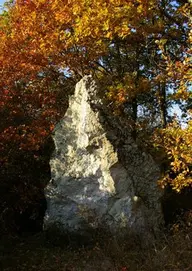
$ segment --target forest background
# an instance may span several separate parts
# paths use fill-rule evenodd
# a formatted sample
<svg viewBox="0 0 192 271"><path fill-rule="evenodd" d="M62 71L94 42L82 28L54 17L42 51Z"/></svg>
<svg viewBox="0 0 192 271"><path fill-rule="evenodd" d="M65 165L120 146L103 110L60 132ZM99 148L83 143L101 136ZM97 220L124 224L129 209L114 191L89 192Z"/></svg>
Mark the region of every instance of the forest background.
<svg viewBox="0 0 192 271"><path fill-rule="evenodd" d="M146 151L151 153L161 168L162 174L159 184L162 189L170 188L179 193L191 189L192 179L191 173L192 163L192 124L190 116L192 96L191 89L191 2L183 0L174 1L166 0L140 0L136 1L128 0L77 0L60 1L56 0L18 0L5 3L5 7L0 16L0 112L1 116L0 123L1 202L1 220L4 224L3 231L21 227L21 214L30 217L44 201L43 190L50 177L49 166L49 158L53 148L50 137L55 125L64 114L68 104L68 97L73 93L75 84L86 74L91 74L99 84L100 94L104 104L114 114L126 120L133 137L139 146ZM180 112L178 116L172 113L176 109Z"/></svg>

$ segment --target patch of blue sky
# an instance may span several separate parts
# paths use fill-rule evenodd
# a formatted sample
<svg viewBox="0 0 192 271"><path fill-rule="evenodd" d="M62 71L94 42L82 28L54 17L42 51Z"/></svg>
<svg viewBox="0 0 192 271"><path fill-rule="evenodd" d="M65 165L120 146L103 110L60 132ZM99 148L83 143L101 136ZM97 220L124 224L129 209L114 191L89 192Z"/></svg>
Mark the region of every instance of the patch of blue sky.
<svg viewBox="0 0 192 271"><path fill-rule="evenodd" d="M2 12L4 3L7 1L4 0L0 0L0 14Z"/></svg>
<svg viewBox="0 0 192 271"><path fill-rule="evenodd" d="M3 5L5 2L5 0L0 0L0 6L4 6Z"/></svg>

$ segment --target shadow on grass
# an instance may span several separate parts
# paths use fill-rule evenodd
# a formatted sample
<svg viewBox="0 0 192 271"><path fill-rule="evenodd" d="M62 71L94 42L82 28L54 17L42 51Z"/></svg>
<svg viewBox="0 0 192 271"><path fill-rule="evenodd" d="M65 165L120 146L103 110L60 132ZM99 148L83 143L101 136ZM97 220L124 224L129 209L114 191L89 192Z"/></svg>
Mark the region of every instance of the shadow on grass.
<svg viewBox="0 0 192 271"><path fill-rule="evenodd" d="M151 247L146 248L141 248L131 236L126 238L123 242L118 240L102 236L100 236L93 246L74 248L67 246L55 246L51 243L49 243L44 233L41 233L23 238L5 238L1 240L0 247L0 256L1 270L6 271L56 271L115 271L186 271L192 270L192 228L188 232L184 231L177 232L169 236L165 236L151 244Z"/></svg>

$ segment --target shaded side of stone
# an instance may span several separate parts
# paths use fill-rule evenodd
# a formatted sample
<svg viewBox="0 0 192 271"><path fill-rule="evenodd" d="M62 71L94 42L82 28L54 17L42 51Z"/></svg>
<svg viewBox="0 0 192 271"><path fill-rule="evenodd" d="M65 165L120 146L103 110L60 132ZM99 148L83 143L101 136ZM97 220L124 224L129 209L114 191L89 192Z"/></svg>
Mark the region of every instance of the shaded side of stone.
<svg viewBox="0 0 192 271"><path fill-rule="evenodd" d="M55 150L50 162L52 178L45 191L48 206L44 222L44 228L47 230L55 228L64 233L71 234L71 236L80 236L85 239L91 239L94 231L103 228L107 229L109 232L121 235L125 234L130 230L140 235L151 233L157 230L162 218L161 211L160 198L161 194L157 187L156 181L159 177L159 170L152 159L150 155L140 151L131 136L126 121L117 118L113 116L97 97L97 86L90 76L85 76L76 86L75 94L71 97L68 109L64 117L58 124L55 129L53 137L55 145Z"/></svg>

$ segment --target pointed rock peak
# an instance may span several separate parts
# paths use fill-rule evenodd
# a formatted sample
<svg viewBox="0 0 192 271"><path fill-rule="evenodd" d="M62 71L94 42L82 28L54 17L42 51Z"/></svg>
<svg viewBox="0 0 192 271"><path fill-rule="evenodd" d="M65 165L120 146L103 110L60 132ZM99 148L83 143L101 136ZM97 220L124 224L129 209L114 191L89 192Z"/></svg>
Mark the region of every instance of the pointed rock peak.
<svg viewBox="0 0 192 271"><path fill-rule="evenodd" d="M55 150L50 161L51 173L51 179L45 191L48 207L44 222L45 229L49 230L54 228L58 228L62 234L78 235L82 237L91 238L90 232L103 228L107 231L113 234L127 234L127 231L131 231L142 236L147 233L151 234L151 229L156 230L161 222L161 208L159 199L161 195L158 189L156 181L159 177L159 171L157 166L148 154L141 153L130 136L129 129L126 125L110 114L97 97L98 88L91 76L85 76L76 86L75 93L70 99L69 107L64 117L57 125L54 132L53 137L55 144Z"/></svg>

